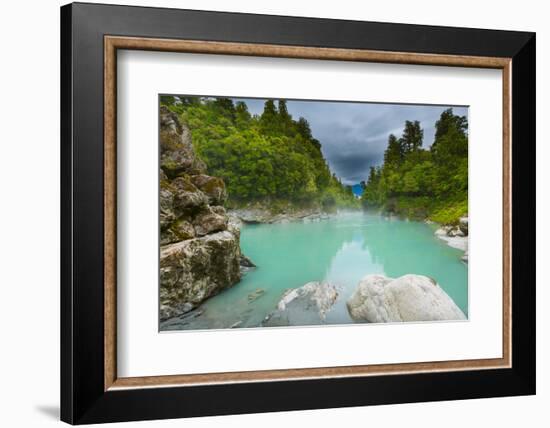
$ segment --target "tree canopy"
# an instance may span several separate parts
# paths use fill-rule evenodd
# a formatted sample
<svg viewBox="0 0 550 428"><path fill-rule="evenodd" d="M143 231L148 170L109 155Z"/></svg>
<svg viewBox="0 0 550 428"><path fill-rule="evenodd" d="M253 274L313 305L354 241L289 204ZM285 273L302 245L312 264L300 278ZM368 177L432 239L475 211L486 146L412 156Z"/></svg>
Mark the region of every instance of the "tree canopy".
<svg viewBox="0 0 550 428"><path fill-rule="evenodd" d="M399 139L391 133L389 137L383 163L380 167L371 167L362 198L362 202L365 207L383 207L387 210L420 217L428 217L443 223L452 223L467 212L468 172L468 125L466 117L455 115L452 109L446 109L434 126L436 127L434 142L429 149L423 149L423 132L418 121L405 121L403 135Z"/></svg>
<svg viewBox="0 0 550 428"><path fill-rule="evenodd" d="M288 111L286 100L266 100L262 115L251 115L245 102L239 101L234 103L232 99L226 98L189 97L192 101L187 98L163 96L160 102L179 115L190 128L195 149L208 168L209 174L223 178L228 189L230 205L237 206L252 202L266 202L285 201L298 205L316 204L328 208L340 206L353 206L356 202L351 189L344 186L331 172L321 152L321 144L313 136L309 123L303 117L295 121Z"/></svg>

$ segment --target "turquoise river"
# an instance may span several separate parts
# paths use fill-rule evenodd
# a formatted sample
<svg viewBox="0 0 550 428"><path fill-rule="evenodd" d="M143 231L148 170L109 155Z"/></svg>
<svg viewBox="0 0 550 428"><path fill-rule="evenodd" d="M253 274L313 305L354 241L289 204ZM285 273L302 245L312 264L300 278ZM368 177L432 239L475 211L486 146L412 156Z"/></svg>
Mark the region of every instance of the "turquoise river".
<svg viewBox="0 0 550 428"><path fill-rule="evenodd" d="M450 247L434 235L434 226L420 222L384 217L377 214L354 212L340 214L326 219L308 222L299 221L280 224L266 224L244 225L241 230L241 250L258 266L244 275L239 283L209 299L199 309L201 314L189 322L189 317L174 318L163 323L160 330L198 329L238 327L258 327L266 316L273 311L285 290L302 286L308 282L326 280L340 287L340 294L335 306L327 313L326 324L352 323L345 304L363 276L376 273L395 278L410 273L425 275L435 279L467 316L468 312L468 267L460 259L464 252Z"/></svg>

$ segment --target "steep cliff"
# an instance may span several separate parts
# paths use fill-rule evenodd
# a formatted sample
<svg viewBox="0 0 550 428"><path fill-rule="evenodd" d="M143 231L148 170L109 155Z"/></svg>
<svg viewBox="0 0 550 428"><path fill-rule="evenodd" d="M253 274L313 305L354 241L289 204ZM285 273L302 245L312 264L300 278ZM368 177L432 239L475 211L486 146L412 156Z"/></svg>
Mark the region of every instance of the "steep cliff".
<svg viewBox="0 0 550 428"><path fill-rule="evenodd" d="M238 282L241 276L239 263L241 258L238 228L231 224L223 206L227 196L225 185L221 178L208 176L205 164L196 156L188 127L179 121L177 115L170 111L165 107L161 107L160 114L160 252L160 316L161 320L189 311L209 297Z"/></svg>

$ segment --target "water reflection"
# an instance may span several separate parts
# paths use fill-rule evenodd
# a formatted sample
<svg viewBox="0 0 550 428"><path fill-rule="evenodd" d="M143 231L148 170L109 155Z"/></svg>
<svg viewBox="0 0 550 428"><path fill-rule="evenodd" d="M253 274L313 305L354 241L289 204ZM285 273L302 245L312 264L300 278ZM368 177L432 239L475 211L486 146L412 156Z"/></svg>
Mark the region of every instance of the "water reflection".
<svg viewBox="0 0 550 428"><path fill-rule="evenodd" d="M243 327L258 327L265 316L275 308L285 289L299 287L310 281L328 280L340 287L340 297L333 309L327 315L327 323L352 323L345 307L345 302L363 276L373 273L396 277L409 273L422 274L435 278L462 310L467 314L467 267L460 261L461 251L449 247L433 235L433 228L420 222L411 222L362 213L341 214L329 220L307 223L300 222L268 225L251 225L243 227L241 235L241 246L244 254L251 258L258 267L244 276L240 283L210 299L201 308L201 315L191 321L187 318L169 320L162 325L162 329L185 329Z"/></svg>

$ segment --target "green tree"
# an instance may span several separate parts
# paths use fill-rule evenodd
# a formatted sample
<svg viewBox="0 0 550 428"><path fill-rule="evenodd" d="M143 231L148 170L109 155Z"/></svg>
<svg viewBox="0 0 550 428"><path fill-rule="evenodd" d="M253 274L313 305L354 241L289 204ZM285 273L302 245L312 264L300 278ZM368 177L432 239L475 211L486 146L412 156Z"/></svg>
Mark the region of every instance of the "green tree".
<svg viewBox="0 0 550 428"><path fill-rule="evenodd" d="M334 200L334 208L340 206L354 206L356 202L353 196L332 173L320 149L321 145L313 136L309 123L303 117L296 122L289 114L284 100L277 102L267 99L261 116L251 116L245 102L222 98L196 98L196 102L182 103L175 99L161 97L161 102L179 115L191 130L193 144L198 154L207 164L209 174L223 178L228 189L230 205L239 205L254 202L265 204L275 204L281 202L302 205L322 205L324 201Z"/></svg>
<svg viewBox="0 0 550 428"><path fill-rule="evenodd" d="M404 153L403 150L403 146L401 141L397 139L395 135L390 134L388 140L388 144L384 154L384 165L391 167L399 165L402 162Z"/></svg>
<svg viewBox="0 0 550 428"><path fill-rule="evenodd" d="M264 105L264 109L262 114L260 118L260 124L261 130L265 133L269 134L273 134L277 132L278 128L278 113L275 104L273 100L267 100Z"/></svg>
<svg viewBox="0 0 550 428"><path fill-rule="evenodd" d="M437 221L445 223L458 221L459 217L467 212L468 168L468 125L466 117L454 115L452 109L443 111L435 126L436 130L434 142L429 150L422 149L423 132L418 121L406 121L402 137L398 140L393 134L389 136L383 163L379 168L371 167L362 198L363 205L367 207L380 206L389 211L423 217L428 216Z"/></svg>
<svg viewBox="0 0 550 428"><path fill-rule="evenodd" d="M236 112L235 107L232 100L228 98L216 98L212 103L214 107L218 109L220 113L228 118L232 121L235 121L236 116Z"/></svg>
<svg viewBox="0 0 550 428"><path fill-rule="evenodd" d="M468 122L466 116L459 116L453 114L453 109L449 108L442 113L438 121L436 121L435 127L436 129L434 141L432 148L436 146L441 138L449 132L453 128L459 132L466 135L468 127Z"/></svg>
<svg viewBox="0 0 550 428"><path fill-rule="evenodd" d="M280 118L283 123L290 123L292 119L291 116L288 111L287 104L286 100L278 100L278 110Z"/></svg>
<svg viewBox="0 0 550 428"><path fill-rule="evenodd" d="M407 120L405 123L404 131L401 140L401 145L402 143L404 153L411 152L417 150L422 146L423 140L423 131L420 126L420 122L416 121L412 122Z"/></svg>
<svg viewBox="0 0 550 428"><path fill-rule="evenodd" d="M310 126L308 122L305 118L301 117L300 117L296 125L297 131L306 139L311 139L312 135Z"/></svg>
<svg viewBox="0 0 550 428"><path fill-rule="evenodd" d="M235 123L238 128L242 129L250 126L251 120L251 115L245 102L241 101L238 101L235 106Z"/></svg>
<svg viewBox="0 0 550 428"><path fill-rule="evenodd" d="M468 150L468 138L467 131L468 125L467 118L463 116L454 115L452 109L447 109L441 114L440 118L435 125L436 129L434 141L431 148L435 161L440 165L445 165L449 168L456 158L467 158Z"/></svg>

